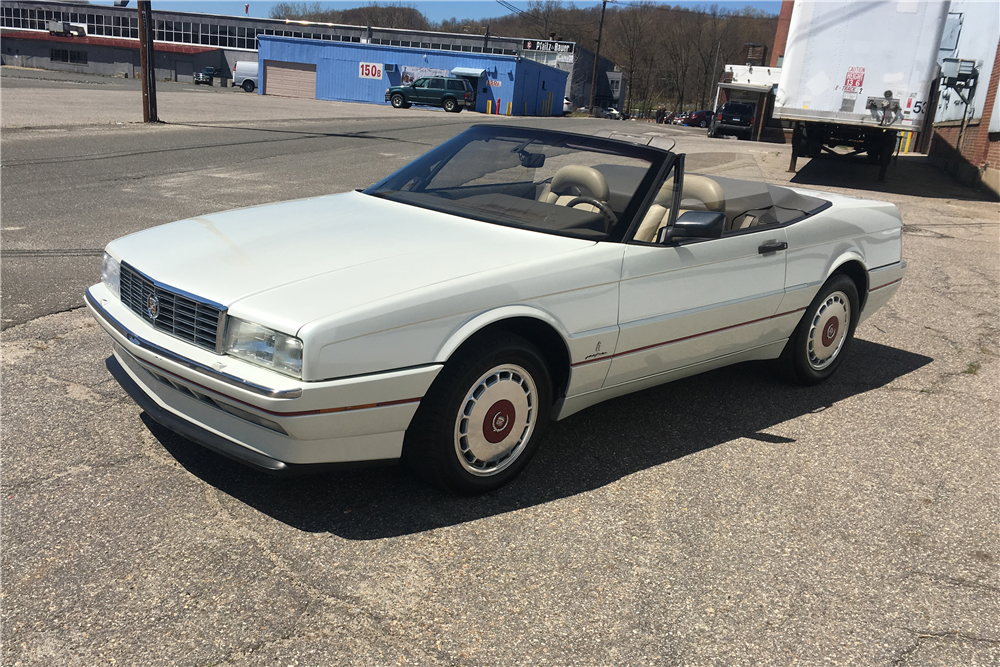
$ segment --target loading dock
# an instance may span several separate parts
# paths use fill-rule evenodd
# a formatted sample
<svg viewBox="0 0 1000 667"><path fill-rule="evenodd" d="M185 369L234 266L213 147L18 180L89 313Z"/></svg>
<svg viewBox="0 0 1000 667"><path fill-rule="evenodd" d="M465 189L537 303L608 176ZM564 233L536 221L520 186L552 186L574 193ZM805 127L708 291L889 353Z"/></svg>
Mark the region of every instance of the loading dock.
<svg viewBox="0 0 1000 667"><path fill-rule="evenodd" d="M269 60L264 60L264 72L262 90L262 94L307 99L316 99L316 65L300 63Z"/></svg>

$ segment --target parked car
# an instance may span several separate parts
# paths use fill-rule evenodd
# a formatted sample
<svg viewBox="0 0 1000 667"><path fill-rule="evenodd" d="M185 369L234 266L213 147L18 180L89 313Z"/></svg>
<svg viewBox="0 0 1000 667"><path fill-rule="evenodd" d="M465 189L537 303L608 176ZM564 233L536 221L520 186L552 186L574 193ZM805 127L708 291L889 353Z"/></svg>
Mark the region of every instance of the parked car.
<svg viewBox="0 0 1000 667"><path fill-rule="evenodd" d="M475 103L475 93L470 83L465 78L424 77L416 80L411 84L391 87L386 90L385 101L390 103L395 108L408 108L414 104L442 107L447 112L459 112L465 107L473 108Z"/></svg>
<svg viewBox="0 0 1000 667"><path fill-rule="evenodd" d="M237 87L242 87L245 92L252 92L259 86L258 69L258 63L251 61L239 61L234 65L232 86Z"/></svg>
<svg viewBox="0 0 1000 667"><path fill-rule="evenodd" d="M750 139L754 122L754 108L748 104L736 102L727 102L721 106L713 118L708 131L709 138L727 134Z"/></svg>
<svg viewBox="0 0 1000 667"><path fill-rule="evenodd" d="M194 74L193 79L194 84L197 85L205 83L211 86L213 83L214 77L222 75L222 69L220 68L209 66L205 66L203 70Z"/></svg>
<svg viewBox="0 0 1000 667"><path fill-rule="evenodd" d="M690 112L683 112L678 114L673 118L672 123L675 124L682 124L687 118L690 114Z"/></svg>
<svg viewBox="0 0 1000 667"><path fill-rule="evenodd" d="M622 116L621 112L616 109L612 107L604 108L601 110L604 118L614 120L621 120Z"/></svg>
<svg viewBox="0 0 1000 667"><path fill-rule="evenodd" d="M467 130L364 190L218 213L148 229L111 242L104 253L101 282L86 290L88 309L113 340L109 371L152 420L210 449L269 473L294 473L365 461L400 459L423 477L463 494L496 489L518 474L537 450L546 425L607 399L744 360L774 359L796 383L811 385L829 379L849 352L856 327L888 301L903 279L900 214L893 204L763 183L752 157L731 169L713 152L697 174L698 155L678 156L662 138L629 141L505 125L478 125Z"/></svg>
<svg viewBox="0 0 1000 667"><path fill-rule="evenodd" d="M564 97L563 108L563 115L567 115L573 112L574 108L572 102L568 97Z"/></svg>
<svg viewBox="0 0 1000 667"><path fill-rule="evenodd" d="M712 112L708 110L704 110L691 113L685 117L681 124L687 126L696 126L704 128L708 126L712 118Z"/></svg>

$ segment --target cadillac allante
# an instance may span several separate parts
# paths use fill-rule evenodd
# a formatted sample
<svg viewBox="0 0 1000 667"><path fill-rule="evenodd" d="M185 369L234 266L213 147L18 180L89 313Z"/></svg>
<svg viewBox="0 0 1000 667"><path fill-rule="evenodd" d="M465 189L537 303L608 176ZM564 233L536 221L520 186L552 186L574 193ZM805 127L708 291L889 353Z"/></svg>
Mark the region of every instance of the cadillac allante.
<svg viewBox="0 0 1000 667"><path fill-rule="evenodd" d="M683 155L651 137L591 136L510 126L474 126L364 190L207 215L152 228L114 241L106 247L101 281L86 292L89 310L114 341L108 370L152 419L198 444L261 470L281 474L400 459L422 477L461 494L494 490L517 475L537 450L545 426L604 400L741 361L770 359L794 381L808 386L829 379L850 351L854 329L892 297L903 278L900 214L892 204L765 183L749 155Z"/></svg>

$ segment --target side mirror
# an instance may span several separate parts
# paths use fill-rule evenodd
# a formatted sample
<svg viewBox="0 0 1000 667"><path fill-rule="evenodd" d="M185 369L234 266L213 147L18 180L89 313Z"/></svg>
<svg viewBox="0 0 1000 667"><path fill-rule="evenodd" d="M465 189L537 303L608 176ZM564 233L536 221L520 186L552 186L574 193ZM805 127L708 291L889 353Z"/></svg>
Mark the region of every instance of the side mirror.
<svg viewBox="0 0 1000 667"><path fill-rule="evenodd" d="M714 239L722 237L726 219L725 214L720 212L702 211L687 211L679 216L674 225L662 228L657 235L657 243L663 245L670 245L678 238L691 238Z"/></svg>

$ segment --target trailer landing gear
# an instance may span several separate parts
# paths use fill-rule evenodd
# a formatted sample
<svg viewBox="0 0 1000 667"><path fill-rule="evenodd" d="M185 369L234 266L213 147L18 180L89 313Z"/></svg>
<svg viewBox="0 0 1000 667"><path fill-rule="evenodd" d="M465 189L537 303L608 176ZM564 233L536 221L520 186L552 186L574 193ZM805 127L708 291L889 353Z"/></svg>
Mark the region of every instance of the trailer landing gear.
<svg viewBox="0 0 1000 667"><path fill-rule="evenodd" d="M791 142L792 148L788 172L795 173L797 168L797 158L802 155L814 158L824 154L836 158L846 158L865 153L869 162L880 165L877 182L884 182L887 168L893 158L893 154L896 148L897 130L874 129L857 131L847 131L832 125L810 124L807 128L805 123L796 122L793 127ZM832 149L838 146L854 149L849 153L839 153Z"/></svg>

